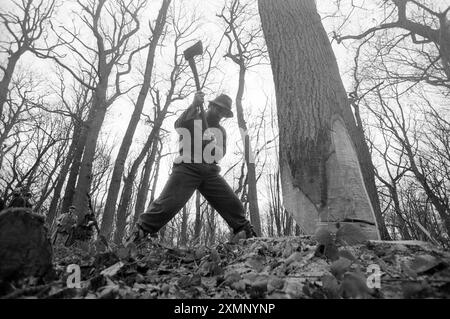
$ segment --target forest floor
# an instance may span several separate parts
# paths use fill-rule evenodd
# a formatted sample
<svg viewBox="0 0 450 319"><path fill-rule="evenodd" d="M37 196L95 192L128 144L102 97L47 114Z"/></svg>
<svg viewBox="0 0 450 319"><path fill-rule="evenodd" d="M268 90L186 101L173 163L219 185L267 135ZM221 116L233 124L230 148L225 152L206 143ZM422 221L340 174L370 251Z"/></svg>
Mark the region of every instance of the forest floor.
<svg viewBox="0 0 450 319"><path fill-rule="evenodd" d="M37 279L29 278L17 284L14 290L1 298L156 298L160 299L261 298L450 298L450 253L440 250L421 242L379 242L371 241L360 243L344 244L337 242L327 235L316 237L253 238L241 241L237 244L223 243L214 247L180 248L167 247L157 242L147 242L138 247L134 246L96 254L80 248L54 247L54 279L40 284ZM69 271L71 263L78 265L81 272L80 288L69 288L67 282L73 282Z"/></svg>

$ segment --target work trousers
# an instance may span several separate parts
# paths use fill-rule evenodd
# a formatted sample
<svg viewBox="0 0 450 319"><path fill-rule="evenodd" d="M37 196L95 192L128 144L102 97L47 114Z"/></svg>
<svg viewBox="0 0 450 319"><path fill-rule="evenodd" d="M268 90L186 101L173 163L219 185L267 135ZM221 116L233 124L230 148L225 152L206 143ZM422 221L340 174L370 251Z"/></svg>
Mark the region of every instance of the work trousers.
<svg viewBox="0 0 450 319"><path fill-rule="evenodd" d="M197 189L210 204L224 219L235 233L251 225L245 216L245 211L241 202L222 176L219 175L220 167L214 164L190 163L181 163L179 164L174 164L171 174L159 197L151 203L147 211L140 216L138 223L144 230L152 234L157 232L179 212Z"/></svg>

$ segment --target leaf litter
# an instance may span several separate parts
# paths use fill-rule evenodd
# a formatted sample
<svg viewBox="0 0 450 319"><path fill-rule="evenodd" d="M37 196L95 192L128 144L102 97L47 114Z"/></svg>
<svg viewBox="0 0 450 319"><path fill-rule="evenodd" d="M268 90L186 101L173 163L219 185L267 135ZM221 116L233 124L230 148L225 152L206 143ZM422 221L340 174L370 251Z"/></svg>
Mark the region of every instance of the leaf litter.
<svg viewBox="0 0 450 319"><path fill-rule="evenodd" d="M205 247L177 248L164 246L156 242L148 242L138 247L119 248L112 251L98 253L85 249L55 247L54 278L44 283L38 279L28 278L16 283L0 298L28 298L129 299L231 299L268 298L272 299L363 298L375 299L386 298L450 298L450 254L420 242L405 242L361 241L359 234L351 229L345 229L336 235L324 232L311 236L268 238L252 238L235 243L223 243L211 248ZM67 267L72 264L79 265L81 272L80 288L67 288ZM379 271L375 275L369 269Z"/></svg>

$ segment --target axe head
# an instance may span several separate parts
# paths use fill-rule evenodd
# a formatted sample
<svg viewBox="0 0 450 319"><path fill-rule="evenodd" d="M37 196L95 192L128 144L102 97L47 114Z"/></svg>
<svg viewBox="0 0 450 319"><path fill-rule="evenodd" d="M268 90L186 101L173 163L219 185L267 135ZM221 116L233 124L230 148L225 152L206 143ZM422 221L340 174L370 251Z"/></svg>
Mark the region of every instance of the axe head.
<svg viewBox="0 0 450 319"><path fill-rule="evenodd" d="M194 58L195 56L204 54L203 53L203 49L202 42L200 39L199 41L184 51L184 56L186 60L189 60Z"/></svg>

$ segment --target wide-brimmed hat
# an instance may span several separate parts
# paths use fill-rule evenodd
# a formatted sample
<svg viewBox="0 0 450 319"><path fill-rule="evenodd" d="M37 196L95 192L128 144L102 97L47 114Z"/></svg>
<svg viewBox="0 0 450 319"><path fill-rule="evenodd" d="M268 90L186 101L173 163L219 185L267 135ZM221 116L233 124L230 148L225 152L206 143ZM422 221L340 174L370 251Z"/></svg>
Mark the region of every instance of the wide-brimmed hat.
<svg viewBox="0 0 450 319"><path fill-rule="evenodd" d="M213 100L209 101L211 103L221 107L222 109L226 110L226 114L225 117L230 118L234 116L234 115L231 109L232 104L232 100L229 96L225 94L222 94L218 96Z"/></svg>

